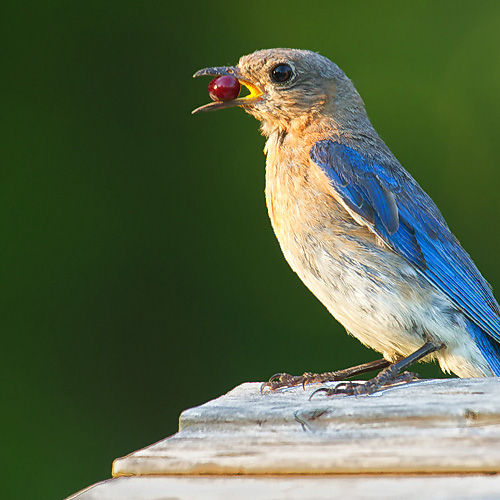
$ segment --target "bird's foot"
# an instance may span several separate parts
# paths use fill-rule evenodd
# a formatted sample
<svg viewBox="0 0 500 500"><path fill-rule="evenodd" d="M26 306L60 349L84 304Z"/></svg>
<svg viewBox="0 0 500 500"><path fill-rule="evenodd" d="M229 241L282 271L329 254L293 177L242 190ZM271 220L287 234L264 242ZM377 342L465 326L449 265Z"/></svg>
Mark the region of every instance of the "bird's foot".
<svg viewBox="0 0 500 500"><path fill-rule="evenodd" d="M338 384L334 387L325 387L318 389L311 394L310 399L316 394L323 391L327 396L341 395L352 396L369 395L382 390L398 385L408 383L419 378L418 374L410 372L397 373L393 368L394 364L382 371L375 377L365 382L354 382L348 381Z"/></svg>
<svg viewBox="0 0 500 500"><path fill-rule="evenodd" d="M342 370L320 373L322 374L306 372L303 375L297 376L290 375L286 373L278 373L274 375L266 382L261 385L261 394L266 388L271 391L275 391L280 389L301 386L305 389L305 385L317 383L322 383L340 381L344 380L353 376L389 366L390 364L386 359L374 361Z"/></svg>
<svg viewBox="0 0 500 500"><path fill-rule="evenodd" d="M445 347L443 344L437 344L428 340L423 346L408 356L400 358L396 363L391 363L384 359L374 361L343 370L319 374L305 373L301 376L292 376L285 373L279 373L270 378L270 380L261 386L261 392L268 388L272 391L282 388L299 386L314 383L321 383L345 380L357 375L378 369L383 369L375 377L363 383L353 382L345 382L333 387L326 387L315 390L311 396L319 392L325 392L327 396L340 395L369 395L392 386L410 382L419 377L414 373L404 371L411 365L428 355Z"/></svg>
<svg viewBox="0 0 500 500"><path fill-rule="evenodd" d="M273 391L285 388L297 387L300 386L305 387L305 385L316 383L323 383L329 379L325 379L325 375L329 374L333 374L336 372L330 372L322 374L306 372L300 376L296 376L285 373L278 373L269 378L269 382L264 382L261 386L261 394L266 389ZM342 379L336 378L331 381L337 381Z"/></svg>

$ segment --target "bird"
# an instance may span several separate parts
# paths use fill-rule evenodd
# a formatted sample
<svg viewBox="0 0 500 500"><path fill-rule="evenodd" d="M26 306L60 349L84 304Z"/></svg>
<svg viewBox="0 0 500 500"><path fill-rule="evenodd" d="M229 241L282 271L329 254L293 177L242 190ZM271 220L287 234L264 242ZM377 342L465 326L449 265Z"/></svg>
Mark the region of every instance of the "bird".
<svg viewBox="0 0 500 500"><path fill-rule="evenodd" d="M278 48L261 50L242 56L236 66L209 67L196 72L194 76L230 76L249 91L247 95L213 102L196 109L193 113L239 106L260 121L261 132L267 139L264 151L266 155L265 194L270 220L283 254L293 271L351 335L382 355L381 360L322 374L306 373L302 375L276 374L264 385L272 390L301 384L343 380L368 371L381 370L365 383L346 382L320 389L328 394L368 395L395 384L412 381L416 376L406 369L417 361L437 361L442 371L462 377L500 377L500 309L490 286L449 228L437 206L399 162L371 124L362 99L352 82L336 64L316 51Z"/></svg>

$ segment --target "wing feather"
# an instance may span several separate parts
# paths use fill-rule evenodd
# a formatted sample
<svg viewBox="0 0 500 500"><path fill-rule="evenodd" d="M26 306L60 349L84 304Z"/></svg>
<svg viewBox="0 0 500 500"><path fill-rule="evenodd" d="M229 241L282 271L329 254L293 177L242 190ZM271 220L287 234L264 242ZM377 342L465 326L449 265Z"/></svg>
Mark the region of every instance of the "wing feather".
<svg viewBox="0 0 500 500"><path fill-rule="evenodd" d="M437 207L411 176L395 161L369 158L352 148L331 140L323 140L315 143L310 152L310 157L324 172L346 205L365 221L367 225L392 249L416 267L418 271L447 296L476 325L496 341L500 343L500 309L488 285L469 256L449 229Z"/></svg>

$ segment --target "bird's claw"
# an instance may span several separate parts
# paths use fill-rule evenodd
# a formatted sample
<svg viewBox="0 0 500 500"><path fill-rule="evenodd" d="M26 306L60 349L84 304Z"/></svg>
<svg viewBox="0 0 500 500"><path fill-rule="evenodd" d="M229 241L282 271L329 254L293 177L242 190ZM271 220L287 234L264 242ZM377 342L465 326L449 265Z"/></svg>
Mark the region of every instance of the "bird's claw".
<svg viewBox="0 0 500 500"><path fill-rule="evenodd" d="M409 372L404 372L394 377L390 376L390 372L382 373L364 383L347 381L338 383L335 387L323 387L316 390L311 394L310 399L316 394L320 392L324 392L327 397L338 395L353 396L370 395L381 390L394 386L407 383L420 378L417 373Z"/></svg>
<svg viewBox="0 0 500 500"><path fill-rule="evenodd" d="M262 384L260 390L262 394L266 388L271 391L275 391L281 389L301 386L305 389L305 385L319 382L322 381L318 379L319 375L308 372L303 373L305 374L299 376L295 376L285 373L277 373L270 377L269 381Z"/></svg>
<svg viewBox="0 0 500 500"><path fill-rule="evenodd" d="M365 393L364 390L366 383L362 383L347 381L338 383L335 387L323 387L318 389L313 392L309 398L310 401L314 395L320 392L325 392L326 396L342 395L351 396L355 396L360 395Z"/></svg>

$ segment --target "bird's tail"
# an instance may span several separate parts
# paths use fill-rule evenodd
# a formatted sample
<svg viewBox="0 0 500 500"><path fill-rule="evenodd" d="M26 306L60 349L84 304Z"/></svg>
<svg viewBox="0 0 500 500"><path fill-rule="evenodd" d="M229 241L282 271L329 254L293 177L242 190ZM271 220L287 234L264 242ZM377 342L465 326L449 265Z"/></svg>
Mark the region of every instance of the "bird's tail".
<svg viewBox="0 0 500 500"><path fill-rule="evenodd" d="M486 333L477 325L473 322L469 320L467 323L467 329L473 338L481 353L496 376L500 376L500 344L495 341L491 336Z"/></svg>

